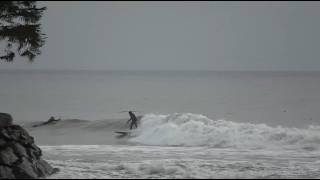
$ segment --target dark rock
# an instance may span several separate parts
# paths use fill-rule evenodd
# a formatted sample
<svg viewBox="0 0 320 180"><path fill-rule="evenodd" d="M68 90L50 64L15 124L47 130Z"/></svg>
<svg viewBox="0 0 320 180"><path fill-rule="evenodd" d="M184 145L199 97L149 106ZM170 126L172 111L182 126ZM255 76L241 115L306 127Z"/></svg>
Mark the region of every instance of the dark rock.
<svg viewBox="0 0 320 180"><path fill-rule="evenodd" d="M7 142L3 139L0 138L0 147L5 147Z"/></svg>
<svg viewBox="0 0 320 180"><path fill-rule="evenodd" d="M11 125L9 126L0 128L0 178L14 178L29 179L44 178L55 173L59 171L59 169L51 167L46 161L41 158L42 152L40 148L34 144L34 138L25 130L21 126L15 125Z"/></svg>
<svg viewBox="0 0 320 180"><path fill-rule="evenodd" d="M1 166L0 164L0 179L14 179L15 177L12 172L11 168L10 168L6 166Z"/></svg>
<svg viewBox="0 0 320 180"><path fill-rule="evenodd" d="M15 142L15 143L12 144L12 147L16 155L20 157L28 157L27 151L24 146L23 146L20 144Z"/></svg>
<svg viewBox="0 0 320 180"><path fill-rule="evenodd" d="M32 149L37 156L42 156L42 152L40 148L37 146L36 147L33 143L33 145L31 145L31 151Z"/></svg>
<svg viewBox="0 0 320 180"><path fill-rule="evenodd" d="M30 136L28 136L22 135L20 140L18 141L24 145L29 146L27 145L31 146L34 142L34 138Z"/></svg>
<svg viewBox="0 0 320 180"><path fill-rule="evenodd" d="M10 134L11 139L15 141L16 141L20 140L21 134L21 132L17 130L8 129L7 132L8 130L8 134Z"/></svg>
<svg viewBox="0 0 320 180"><path fill-rule="evenodd" d="M13 126L9 126L7 129L11 132L14 131L18 131L21 135L30 136L29 134L25 129L18 125L11 125Z"/></svg>
<svg viewBox="0 0 320 180"><path fill-rule="evenodd" d="M0 164L3 165L7 165L9 166L14 165L12 164L18 160L18 158L14 153L14 152L10 147L6 147L6 148L1 150L0 153Z"/></svg>
<svg viewBox="0 0 320 180"><path fill-rule="evenodd" d="M36 169L37 173L40 177L44 177L48 174L52 174L54 169L45 161L43 160L39 160L36 164Z"/></svg>
<svg viewBox="0 0 320 180"><path fill-rule="evenodd" d="M9 134L7 130L8 129L3 128L1 129L0 130L0 137L2 137L7 140L12 140L12 138Z"/></svg>
<svg viewBox="0 0 320 180"><path fill-rule="evenodd" d="M24 145L29 145L29 146L33 144L34 142L34 138L30 136L26 136L22 135L20 140L18 141Z"/></svg>
<svg viewBox="0 0 320 180"><path fill-rule="evenodd" d="M60 170L59 168L53 168L52 174L58 173Z"/></svg>
<svg viewBox="0 0 320 180"><path fill-rule="evenodd" d="M31 144L34 143L34 139L33 137L29 135L29 133L20 126L18 125L13 125L8 127L8 131L10 134L12 139L20 142L25 145Z"/></svg>
<svg viewBox="0 0 320 180"><path fill-rule="evenodd" d="M33 150L35 149L28 148L27 152L29 157L36 160L40 159L41 153L41 151Z"/></svg>
<svg viewBox="0 0 320 180"><path fill-rule="evenodd" d="M22 158L22 162L12 168L13 173L15 176L15 178L24 179L35 179L39 177L35 172L33 164L27 159L26 158Z"/></svg>
<svg viewBox="0 0 320 180"><path fill-rule="evenodd" d="M7 113L0 113L0 128L2 127L6 127L10 125L12 125L13 120L11 115Z"/></svg>

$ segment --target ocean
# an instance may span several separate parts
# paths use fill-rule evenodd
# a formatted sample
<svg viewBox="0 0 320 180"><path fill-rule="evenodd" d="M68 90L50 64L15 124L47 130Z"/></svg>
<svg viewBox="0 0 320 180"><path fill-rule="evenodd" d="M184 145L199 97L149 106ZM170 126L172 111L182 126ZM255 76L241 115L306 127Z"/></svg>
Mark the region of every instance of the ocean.
<svg viewBox="0 0 320 180"><path fill-rule="evenodd" d="M190 113L201 114L213 119L226 119L238 122L265 123L272 126L282 125L293 127L305 127L309 125L319 125L320 112L318 108L320 104L320 73L314 72L235 72L185 71L145 71L139 72L129 71L18 71L0 71L0 107L1 111L11 113L14 119L19 122L32 121L45 121L51 116L60 117L65 119L74 118L89 120L94 120L116 118L128 118L127 114L118 112L129 110L136 110L138 114L153 113L167 114L172 113Z"/></svg>
<svg viewBox="0 0 320 180"><path fill-rule="evenodd" d="M15 122L25 127L43 151L44 156L52 165L62 170L52 178L320 178L320 110L320 72L287 72L191 71L15 71L1 70L0 75L0 110L12 114ZM132 110L142 117L138 128L133 131L129 137L119 138L113 131L127 130L126 122L129 117L126 110ZM51 115L64 120L55 124L36 127L31 126L46 121Z"/></svg>

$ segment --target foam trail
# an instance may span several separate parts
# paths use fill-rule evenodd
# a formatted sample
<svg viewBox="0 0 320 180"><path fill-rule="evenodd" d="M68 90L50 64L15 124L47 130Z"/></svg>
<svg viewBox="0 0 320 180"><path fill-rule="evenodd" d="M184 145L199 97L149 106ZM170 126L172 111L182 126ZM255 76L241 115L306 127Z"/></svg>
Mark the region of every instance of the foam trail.
<svg viewBox="0 0 320 180"><path fill-rule="evenodd" d="M268 149L272 148L291 149L312 150L316 150L320 149L320 127L316 126L311 126L305 129L279 127L271 127L264 124L239 123L223 120L213 120L199 114L185 113L176 113L167 115L147 114L141 119L141 124L135 137L129 140L132 142L148 145L155 145L192 146L208 146L218 148L234 148L257 149Z"/></svg>

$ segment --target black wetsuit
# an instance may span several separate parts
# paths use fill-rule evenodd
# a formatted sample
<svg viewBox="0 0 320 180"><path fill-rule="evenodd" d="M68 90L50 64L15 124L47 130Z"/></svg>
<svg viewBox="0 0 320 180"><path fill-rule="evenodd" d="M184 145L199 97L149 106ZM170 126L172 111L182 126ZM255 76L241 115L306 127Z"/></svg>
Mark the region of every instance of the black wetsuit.
<svg viewBox="0 0 320 180"><path fill-rule="evenodd" d="M131 121L130 128L131 130L134 124L136 128L138 127L137 124L137 119L133 112L129 111L130 119L128 121L132 120Z"/></svg>

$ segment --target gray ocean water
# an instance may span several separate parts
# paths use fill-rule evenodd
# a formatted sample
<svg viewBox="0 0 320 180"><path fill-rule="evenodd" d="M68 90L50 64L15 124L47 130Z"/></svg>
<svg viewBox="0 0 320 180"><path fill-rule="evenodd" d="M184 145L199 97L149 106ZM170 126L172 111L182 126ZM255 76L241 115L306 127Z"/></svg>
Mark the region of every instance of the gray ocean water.
<svg viewBox="0 0 320 180"><path fill-rule="evenodd" d="M212 119L224 119L236 122L264 123L272 126L305 127L309 125L320 125L320 73L316 72L227 72L201 71L80 71L1 71L0 72L0 111L11 113L14 119L19 122L40 121L45 121L51 116L60 117L64 119L72 118L90 120L95 120L115 118L127 118L127 114L118 112L126 110L137 110L137 114L156 113L164 114L175 113L189 113L202 114Z"/></svg>
<svg viewBox="0 0 320 180"><path fill-rule="evenodd" d="M186 178L312 178L319 179L320 173L320 110L320 73L314 72L214 72L160 71L154 72L102 71L0 71L0 111L11 113L16 122L23 125L34 138L43 151L43 156L51 165L62 170L49 178ZM126 131L127 113L118 112L131 109L142 116L140 124L128 137L118 138L114 131ZM45 121L52 115L64 119L55 124L33 127L36 121Z"/></svg>

